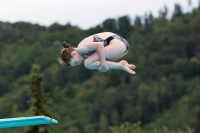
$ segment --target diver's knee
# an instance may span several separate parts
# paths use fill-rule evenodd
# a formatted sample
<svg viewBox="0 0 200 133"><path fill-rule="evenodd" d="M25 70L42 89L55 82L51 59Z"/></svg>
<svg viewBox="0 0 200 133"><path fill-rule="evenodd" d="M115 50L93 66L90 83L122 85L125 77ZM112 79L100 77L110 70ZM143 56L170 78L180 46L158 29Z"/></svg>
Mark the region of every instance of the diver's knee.
<svg viewBox="0 0 200 133"><path fill-rule="evenodd" d="M85 60L84 62L84 66L88 69L91 69L91 63L89 61Z"/></svg>

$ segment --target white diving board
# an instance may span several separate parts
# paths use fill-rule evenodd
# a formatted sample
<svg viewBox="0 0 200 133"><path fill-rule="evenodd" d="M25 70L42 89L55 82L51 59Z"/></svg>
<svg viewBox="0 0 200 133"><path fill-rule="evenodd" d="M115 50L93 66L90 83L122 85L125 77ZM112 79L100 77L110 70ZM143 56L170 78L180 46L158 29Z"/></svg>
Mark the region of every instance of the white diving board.
<svg viewBox="0 0 200 133"><path fill-rule="evenodd" d="M9 128L14 127L29 126L35 125L48 124L57 124L58 122L58 121L49 117L45 116L33 116L31 117L24 117L10 118L0 119L0 128Z"/></svg>

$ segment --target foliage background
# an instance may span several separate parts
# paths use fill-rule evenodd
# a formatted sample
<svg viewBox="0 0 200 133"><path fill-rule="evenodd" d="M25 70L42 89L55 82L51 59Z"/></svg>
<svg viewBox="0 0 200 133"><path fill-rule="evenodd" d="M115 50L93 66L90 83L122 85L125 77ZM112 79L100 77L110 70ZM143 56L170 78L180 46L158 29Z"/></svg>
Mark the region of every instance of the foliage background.
<svg viewBox="0 0 200 133"><path fill-rule="evenodd" d="M51 102L50 111L55 114L60 124L54 125L56 132L75 133L111 133L110 126L118 126L127 121L133 123L140 121L144 133L146 133L155 129L162 130L162 126L167 126L171 130L186 130L188 126L195 129L195 133L200 132L200 56L200 40L199 36L200 30L200 6L191 12L183 13L180 5L176 4L171 18L167 19L168 12L167 7L159 11L159 17L155 18L152 14L148 14L136 17L133 24L131 23L132 19L128 16L122 16L116 19L110 18L95 27L85 30L80 29L78 26L74 26L69 23L62 25L55 23L48 27L38 25L24 22L11 23L7 22L0 22L0 118L30 116L28 101L30 100L30 95L28 89L30 85L30 79L29 75L33 64L39 64L43 75L43 82L42 87ZM83 65L72 68L65 68L59 65L56 60L61 48L61 44L64 40L75 47L85 36L104 31L109 31L117 33L127 39L130 44L130 49L128 54L123 58L137 66L136 75L131 75L122 71L111 70L106 73L102 73L85 69ZM23 132L26 128L17 128L13 129L0 129L0 133L12 133Z"/></svg>

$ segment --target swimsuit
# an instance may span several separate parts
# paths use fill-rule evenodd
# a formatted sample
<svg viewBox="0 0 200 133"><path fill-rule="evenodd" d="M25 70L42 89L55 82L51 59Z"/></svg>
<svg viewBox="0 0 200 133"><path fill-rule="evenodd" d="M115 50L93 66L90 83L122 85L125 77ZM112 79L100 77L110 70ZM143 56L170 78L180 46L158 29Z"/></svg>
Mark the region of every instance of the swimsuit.
<svg viewBox="0 0 200 133"><path fill-rule="evenodd" d="M109 45L110 41L114 39L118 39L124 43L126 47L126 49L124 53L127 53L129 48L129 44L128 43L125 39L118 35L113 35L104 40L96 35L95 33L93 36L93 42L103 42L104 46L105 47ZM94 51L89 51L84 55L89 56L96 52L98 50L92 50Z"/></svg>

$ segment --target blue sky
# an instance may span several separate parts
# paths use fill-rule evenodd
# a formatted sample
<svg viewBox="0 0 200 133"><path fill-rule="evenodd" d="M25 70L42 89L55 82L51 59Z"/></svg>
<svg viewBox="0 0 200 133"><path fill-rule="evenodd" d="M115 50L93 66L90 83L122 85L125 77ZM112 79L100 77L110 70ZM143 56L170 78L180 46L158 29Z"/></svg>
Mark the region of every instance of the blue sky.
<svg viewBox="0 0 200 133"><path fill-rule="evenodd" d="M0 21L12 23L20 21L29 22L34 24L36 23L41 25L48 26L56 22L63 25L69 22L73 25L76 25L83 29L90 28L97 25L101 23L108 18L117 18L124 15L128 15L133 20L137 15L142 17L147 13L151 12L157 18L159 10L164 8L165 4L169 10L170 15L173 11L175 3L179 3L182 7L184 12L191 10L188 6L188 0L31 0L5 0L1 1L0 8ZM191 7L197 7L200 0L191 0Z"/></svg>

